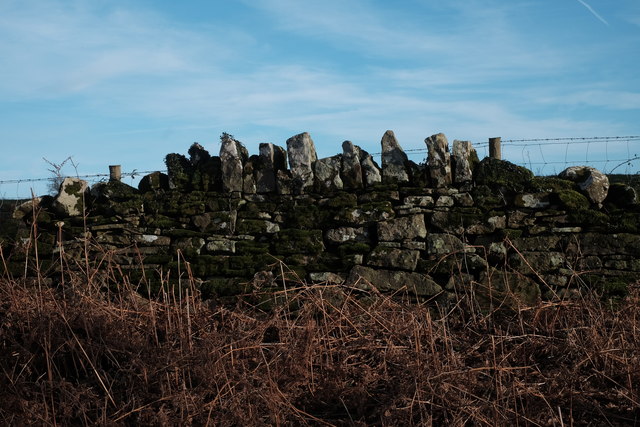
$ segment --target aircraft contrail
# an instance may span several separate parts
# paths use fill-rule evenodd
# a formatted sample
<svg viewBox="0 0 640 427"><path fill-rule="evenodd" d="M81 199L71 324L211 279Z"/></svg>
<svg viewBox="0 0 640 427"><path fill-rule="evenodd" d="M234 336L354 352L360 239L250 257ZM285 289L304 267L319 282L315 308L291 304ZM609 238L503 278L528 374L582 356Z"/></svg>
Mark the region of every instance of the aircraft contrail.
<svg viewBox="0 0 640 427"><path fill-rule="evenodd" d="M588 4L585 1L581 0L576 0L588 9L595 17L608 26L610 24L601 16Z"/></svg>

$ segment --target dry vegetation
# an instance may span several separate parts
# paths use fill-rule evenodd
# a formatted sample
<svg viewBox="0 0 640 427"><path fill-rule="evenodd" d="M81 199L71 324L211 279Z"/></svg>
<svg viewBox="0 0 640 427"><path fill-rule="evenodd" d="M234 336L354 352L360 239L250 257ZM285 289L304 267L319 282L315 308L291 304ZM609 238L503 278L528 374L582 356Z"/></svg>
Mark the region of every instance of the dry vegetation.
<svg viewBox="0 0 640 427"><path fill-rule="evenodd" d="M54 284L46 280L16 280L5 276L0 282L0 423L7 425L496 425L640 425L640 287L632 287L628 297L613 304L604 302L595 295L585 295L582 300L547 302L535 307L487 312L479 309L471 293L460 293L457 305L416 304L403 295L386 296L338 286L298 284L283 291L265 294L256 291L239 298L233 305L218 305L210 301L201 301L188 274L181 282L166 282L158 296L142 297L121 272L110 272L109 287L86 271L67 272Z"/></svg>

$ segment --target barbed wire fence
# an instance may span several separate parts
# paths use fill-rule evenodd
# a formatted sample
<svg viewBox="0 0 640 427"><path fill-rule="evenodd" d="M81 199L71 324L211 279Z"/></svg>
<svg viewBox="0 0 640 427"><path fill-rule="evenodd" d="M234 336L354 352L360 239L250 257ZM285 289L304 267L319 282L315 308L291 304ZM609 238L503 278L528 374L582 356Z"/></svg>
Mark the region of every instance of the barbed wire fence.
<svg viewBox="0 0 640 427"><path fill-rule="evenodd" d="M640 135L623 136L573 137L551 138L507 139L501 140L502 159L526 167L539 176L554 175L571 166L585 165L594 167L607 174L634 175L640 178ZM56 176L49 177L0 180L0 199L30 199L30 187L35 183L51 182ZM93 174L76 174L57 178L74 177L87 180L91 185L109 180L110 173L97 173ZM426 162L427 147L404 150L408 157L417 163ZM489 141L472 143L481 159L489 155ZM139 171L135 169L129 172L122 172L121 177L130 177L132 183L138 178L155 171ZM379 159L382 153L371 153ZM28 186L28 190L24 192L24 186ZM7 192L12 187L15 191Z"/></svg>

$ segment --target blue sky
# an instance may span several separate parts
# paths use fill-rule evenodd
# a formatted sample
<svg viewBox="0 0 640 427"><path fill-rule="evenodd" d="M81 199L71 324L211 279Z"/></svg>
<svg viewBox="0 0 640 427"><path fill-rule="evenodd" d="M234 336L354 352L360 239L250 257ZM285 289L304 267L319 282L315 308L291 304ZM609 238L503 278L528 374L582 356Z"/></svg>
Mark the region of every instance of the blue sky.
<svg viewBox="0 0 640 427"><path fill-rule="evenodd" d="M164 169L163 158L169 152L185 153L195 140L217 155L220 135L225 130L244 143L252 154L257 154L260 141L285 145L286 138L306 130L311 133L321 158L341 152L341 142L348 139L373 153L379 151L380 137L391 128L405 149L424 148L424 138L442 131L449 138L485 142L489 137L502 135L503 139L640 135L640 2L636 0L401 0L393 2L374 0L248 0L244 1L76 0L0 0L0 180L48 177L46 159L57 163L72 155L80 174L107 173L109 164L121 164L124 171ZM24 197L32 186L38 194L47 191L44 183L0 184L0 197ZM603 152L612 157L640 154L638 146L591 145L591 157ZM548 158L567 155L567 149L544 148Z"/></svg>

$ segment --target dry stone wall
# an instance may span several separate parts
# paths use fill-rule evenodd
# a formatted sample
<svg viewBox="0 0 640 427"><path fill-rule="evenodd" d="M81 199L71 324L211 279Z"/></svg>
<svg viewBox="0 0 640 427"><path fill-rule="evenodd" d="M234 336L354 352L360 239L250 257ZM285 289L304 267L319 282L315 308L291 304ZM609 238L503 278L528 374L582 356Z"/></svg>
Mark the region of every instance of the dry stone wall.
<svg viewBox="0 0 640 427"><path fill-rule="evenodd" d="M57 197L46 196L16 207L14 218L24 224L4 237L5 273L19 276L36 271L32 256L37 239L39 271L55 280L59 273L61 254L101 259L152 286L190 272L205 298L246 292L255 286L278 286L287 280L338 283L366 290L374 288L384 292L406 291L418 298L455 298L457 294L471 292L482 302L497 298L510 304L572 294L582 287L598 287L609 293L623 292L626 285L640 278L640 209L634 188L622 184L610 185L606 176L589 167L573 167L556 177L535 177L530 171L506 161L489 158L479 160L470 142L454 141L451 153L446 136L440 133L424 140L429 151L426 165L410 162L391 130L382 137L382 168L368 152L345 140L342 154L318 160L312 138L307 132L288 139L286 149L272 144L260 144L259 154L250 156L243 144L224 133L219 156L212 156L198 143L188 149L188 156L173 154L166 155L167 174L156 172L143 178L137 189L115 180L90 187L80 180L65 180Z"/></svg>

